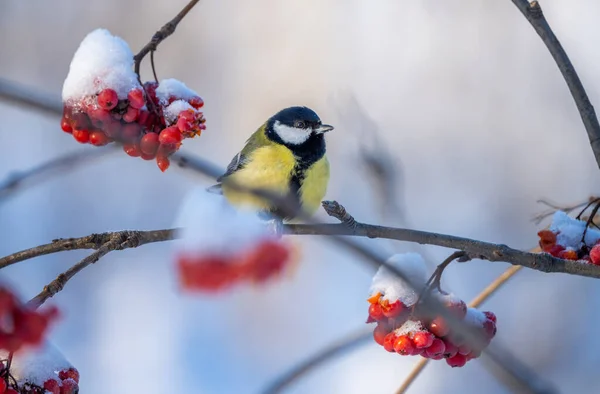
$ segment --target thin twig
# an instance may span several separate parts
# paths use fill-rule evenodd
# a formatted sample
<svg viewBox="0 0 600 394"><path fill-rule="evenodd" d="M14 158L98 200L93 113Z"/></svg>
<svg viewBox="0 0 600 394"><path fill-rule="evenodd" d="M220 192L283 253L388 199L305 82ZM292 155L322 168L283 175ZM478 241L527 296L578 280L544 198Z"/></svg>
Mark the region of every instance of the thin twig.
<svg viewBox="0 0 600 394"><path fill-rule="evenodd" d="M139 79L140 71L140 66L141 62L148 53L156 51L159 44L175 32L177 26L188 13L200 0L191 0L174 18L163 26L160 30L155 33L151 39L134 57L134 70Z"/></svg>
<svg viewBox="0 0 600 394"><path fill-rule="evenodd" d="M28 302L28 306L35 308L39 308L46 300L52 297L63 289L66 283L76 274L91 264L95 263L102 257L111 251L116 250L121 242L121 238L117 236L113 236L109 241L102 245L99 249L82 260L57 277L57 278L44 287L42 291Z"/></svg>
<svg viewBox="0 0 600 394"><path fill-rule="evenodd" d="M513 4L518 8L540 37L554 59L563 77L567 84L578 110L585 127L597 163L600 167L600 126L593 106L590 101L583 85L573 65L561 44L546 20L538 1L518 0L512 0Z"/></svg>
<svg viewBox="0 0 600 394"><path fill-rule="evenodd" d="M156 71L155 63L154 58L155 51L154 50L150 52L151 67L154 79L156 83L158 83L158 79Z"/></svg>

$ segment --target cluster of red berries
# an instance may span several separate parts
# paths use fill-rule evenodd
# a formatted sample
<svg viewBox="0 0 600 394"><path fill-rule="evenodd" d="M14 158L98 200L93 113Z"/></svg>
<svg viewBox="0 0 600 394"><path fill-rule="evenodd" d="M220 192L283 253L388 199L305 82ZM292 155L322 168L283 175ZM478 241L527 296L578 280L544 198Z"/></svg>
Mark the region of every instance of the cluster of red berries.
<svg viewBox="0 0 600 394"><path fill-rule="evenodd" d="M51 378L46 380L41 387L30 382L24 382L19 386L14 384L15 380L11 378L8 369L4 368L2 371L2 378L0 378L0 394L79 394L79 372L74 368L65 369L60 371L57 378Z"/></svg>
<svg viewBox="0 0 600 394"><path fill-rule="evenodd" d="M586 263L590 263L596 265L600 265L600 240L595 243L591 248L582 243L581 247L577 249L571 247L567 248L564 246L557 243L557 238L558 232L554 232L550 230L542 230L538 232L539 239L539 245L542 251L550 254L555 257L568 260L578 260Z"/></svg>
<svg viewBox="0 0 600 394"><path fill-rule="evenodd" d="M204 114L198 110L205 104L198 95L184 98L173 95L161 100L157 99L156 91L159 85L155 82L146 82L143 88L135 88L129 91L126 99L119 100L117 92L110 88L104 88L95 95L86 97L76 102L65 102L61 124L63 131L72 134L76 141L102 147L113 141L123 143L124 152L133 157L140 157L145 160L155 159L160 170L164 172L170 165L169 156L179 149L183 139L200 135L206 128Z"/></svg>
<svg viewBox="0 0 600 394"><path fill-rule="evenodd" d="M466 339L457 333L453 333L444 318L440 317L426 319L418 316L415 309L406 305L399 300L390 303L378 292L368 299L370 305L367 323L377 323L373 333L375 342L382 346L389 352L395 352L401 355L417 355L434 360L446 359L447 364L453 367L463 367L469 360L479 357L483 348L474 348L467 343ZM466 304L461 300L451 297L441 296L442 300L447 308L459 318L472 325L474 329L481 329L481 337L485 339L485 347L496 334L496 316L491 312L481 312L472 308L467 308Z"/></svg>
<svg viewBox="0 0 600 394"><path fill-rule="evenodd" d="M43 311L37 311L26 306L20 303L12 292L5 288L0 288L0 348L10 352L15 352L25 345L31 345L35 346L40 344L50 323L58 317L58 311L54 308L50 308Z"/></svg>
<svg viewBox="0 0 600 394"><path fill-rule="evenodd" d="M231 255L215 254L204 255L200 254L182 253L177 259L178 273L182 287L187 290L213 292L225 289L237 283L245 281L257 283L261 283L281 273L290 260L291 252L287 245L275 240L263 240L250 251Z"/></svg>

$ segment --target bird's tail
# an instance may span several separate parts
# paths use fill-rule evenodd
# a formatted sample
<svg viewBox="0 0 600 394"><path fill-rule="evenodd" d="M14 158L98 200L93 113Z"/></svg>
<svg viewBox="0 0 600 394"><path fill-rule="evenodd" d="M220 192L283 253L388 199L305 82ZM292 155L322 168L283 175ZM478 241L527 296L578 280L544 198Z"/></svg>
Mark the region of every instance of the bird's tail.
<svg viewBox="0 0 600 394"><path fill-rule="evenodd" d="M216 184L206 189L207 192L217 194L223 194L222 188L222 184Z"/></svg>

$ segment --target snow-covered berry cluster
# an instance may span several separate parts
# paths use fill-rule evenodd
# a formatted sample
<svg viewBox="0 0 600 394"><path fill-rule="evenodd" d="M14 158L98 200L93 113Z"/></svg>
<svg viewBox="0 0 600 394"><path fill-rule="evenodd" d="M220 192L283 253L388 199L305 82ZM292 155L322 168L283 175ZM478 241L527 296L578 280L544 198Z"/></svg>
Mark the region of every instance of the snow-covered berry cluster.
<svg viewBox="0 0 600 394"><path fill-rule="evenodd" d="M258 217L255 213L236 210L219 196L209 193L203 188L191 191L181 206L175 226L182 228L181 239L176 242L175 260L180 284L184 290L212 292L226 289L243 282L262 283L282 273L292 260L293 255L291 245L277 238Z"/></svg>
<svg viewBox="0 0 600 394"><path fill-rule="evenodd" d="M42 341L49 326L58 316L58 312L56 308L48 308L42 311L38 311L22 304L12 292L4 287L0 287L0 348L10 352L15 352L28 345L37 346Z"/></svg>
<svg viewBox="0 0 600 394"><path fill-rule="evenodd" d="M106 30L98 29L87 35L80 45L73 58L68 75L64 83L62 96L64 106L61 124L63 131L72 134L74 139L81 143L89 143L96 146L103 146L115 141L122 143L124 151L129 155L147 160L155 160L162 172L170 166L169 156L179 149L183 139L198 136L205 128L205 118L200 110L204 104L203 100L183 83L174 79L166 79L159 82L146 82L142 87L133 69L133 55L127 43L120 38L113 36Z"/></svg>
<svg viewBox="0 0 600 394"><path fill-rule="evenodd" d="M558 211L553 215L553 220L549 228L550 229L538 231L539 243L541 250L556 257L568 260L577 260L583 263L590 263L596 265L600 265L600 231L596 229L589 227L586 222L571 217L563 211Z"/></svg>
<svg viewBox="0 0 600 394"><path fill-rule="evenodd" d="M417 355L434 360L444 359L452 367L463 367L469 360L479 357L483 348L473 348L461 333L453 332L443 317L425 318L416 307L420 296L384 267L381 267L374 277L371 285L367 323L377 323L373 333L375 342L384 347L385 350L403 355ZM484 346L488 345L496 333L496 316L491 312L482 312L473 308L468 308L464 301L450 294L443 294L435 290L428 297L435 297L445 305L450 312L463 321L474 331L479 332L484 340ZM421 255L414 253L393 255L388 261L408 276L410 280L416 283L425 283L425 265Z"/></svg>
<svg viewBox="0 0 600 394"><path fill-rule="evenodd" d="M11 394L77 394L79 390L79 371L64 358L60 352L49 343L45 344L34 350L15 353L10 363L10 370L8 366L8 352L2 352L2 362L0 374L0 393Z"/></svg>

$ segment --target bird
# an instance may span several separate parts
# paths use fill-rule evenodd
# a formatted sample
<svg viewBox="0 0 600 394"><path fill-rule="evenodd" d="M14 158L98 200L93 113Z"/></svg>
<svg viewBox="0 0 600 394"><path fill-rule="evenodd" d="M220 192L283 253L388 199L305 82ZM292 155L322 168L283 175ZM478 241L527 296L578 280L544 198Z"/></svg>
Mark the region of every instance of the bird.
<svg viewBox="0 0 600 394"><path fill-rule="evenodd" d="M326 193L330 175L330 166L326 154L325 134L335 128L331 125L323 124L316 112L306 106L294 106L281 110L272 116L255 131L247 140L242 150L234 156L223 175L217 178L217 184L208 188L209 192L222 194L231 205L239 207L246 207L258 212L263 219L293 221L298 214L276 206L273 201L242 190L238 186L258 189L293 199L293 203L304 213L310 216L317 211Z"/></svg>

